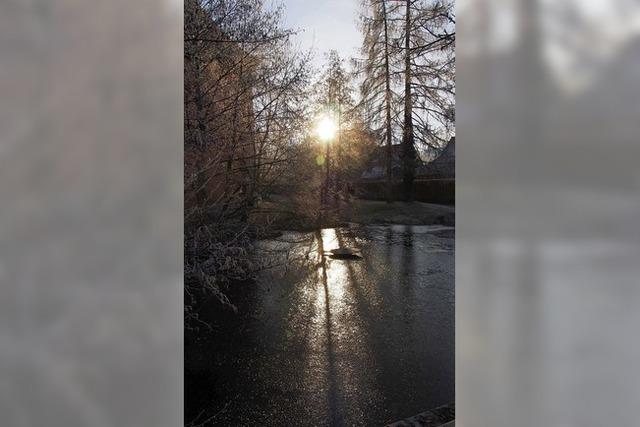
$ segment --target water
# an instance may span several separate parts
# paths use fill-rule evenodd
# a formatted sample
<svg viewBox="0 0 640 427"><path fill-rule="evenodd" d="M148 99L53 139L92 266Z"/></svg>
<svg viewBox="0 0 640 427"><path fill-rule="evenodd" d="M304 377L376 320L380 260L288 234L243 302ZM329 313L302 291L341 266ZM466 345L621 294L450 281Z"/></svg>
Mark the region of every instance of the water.
<svg viewBox="0 0 640 427"><path fill-rule="evenodd" d="M288 233L276 241L263 242L264 257L279 265L261 274L257 282L237 287L232 298L238 306L238 315L203 312L203 319L210 318L215 325L215 330L185 344L185 421L198 424L210 418L209 425L381 425L454 401L454 228L428 226L354 226L340 229L326 229L316 233ZM353 247L361 251L364 259L356 261L338 260L320 256L319 249L330 250L341 246Z"/></svg>

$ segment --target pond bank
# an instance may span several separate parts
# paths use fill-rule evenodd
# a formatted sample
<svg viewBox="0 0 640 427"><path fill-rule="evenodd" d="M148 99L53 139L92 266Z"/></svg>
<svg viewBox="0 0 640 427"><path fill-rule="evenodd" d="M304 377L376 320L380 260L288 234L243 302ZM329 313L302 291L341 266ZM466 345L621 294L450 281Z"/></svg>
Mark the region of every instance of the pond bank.
<svg viewBox="0 0 640 427"><path fill-rule="evenodd" d="M383 201L359 200L353 200L340 215L343 221L351 222L365 225L370 224L392 224L415 225L436 225L455 226L455 207L421 202L401 202L387 203Z"/></svg>
<svg viewBox="0 0 640 427"><path fill-rule="evenodd" d="M455 419L455 404L451 403L416 415L387 425L386 427L454 427Z"/></svg>
<svg viewBox="0 0 640 427"><path fill-rule="evenodd" d="M272 200L263 203L264 210L269 211L272 206L276 204L282 208L268 215L256 216L257 223L269 223L269 233L259 237L268 238L276 237L280 231L293 231L310 232L322 228L344 227L348 224L371 225L434 225L455 226L455 206L418 202L401 202L387 203L383 201L353 199L342 202L339 209L335 208L326 212L320 225L317 214L312 213L315 209L310 209L300 205L294 200L281 196L273 196Z"/></svg>

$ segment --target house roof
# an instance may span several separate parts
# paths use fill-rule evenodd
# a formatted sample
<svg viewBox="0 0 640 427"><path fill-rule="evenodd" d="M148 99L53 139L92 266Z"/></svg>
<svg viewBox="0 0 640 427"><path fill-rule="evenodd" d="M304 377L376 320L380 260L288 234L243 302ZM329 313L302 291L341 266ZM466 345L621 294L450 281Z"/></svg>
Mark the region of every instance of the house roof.
<svg viewBox="0 0 640 427"><path fill-rule="evenodd" d="M452 137L443 150L432 162L425 163L420 159L415 172L417 178L438 179L455 178L455 137ZM373 157L366 169L361 175L361 179L368 180L374 180L386 178L386 146L379 146L374 153ZM392 167L394 176L399 175L402 167L402 144L394 144L392 147Z"/></svg>
<svg viewBox="0 0 640 427"><path fill-rule="evenodd" d="M440 178L455 178L455 137L452 137L440 155L432 161L426 165L424 173L418 174L419 176L424 177L437 179Z"/></svg>
<svg viewBox="0 0 640 427"><path fill-rule="evenodd" d="M386 177L386 160L387 146L383 145L376 148L371 160L368 164L366 170L361 175L361 179L369 180L382 179ZM400 176L402 165L402 154L403 148L402 144L394 144L391 146L392 150L392 168L394 176ZM418 164L416 168L416 174L419 175L425 171L425 163L419 158L417 158Z"/></svg>

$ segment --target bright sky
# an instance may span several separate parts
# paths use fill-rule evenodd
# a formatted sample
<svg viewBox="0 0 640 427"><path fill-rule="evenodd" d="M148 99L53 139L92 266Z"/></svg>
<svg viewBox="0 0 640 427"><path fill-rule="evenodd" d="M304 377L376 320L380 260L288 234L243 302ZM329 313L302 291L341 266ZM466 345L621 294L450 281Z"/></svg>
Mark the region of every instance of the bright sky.
<svg viewBox="0 0 640 427"><path fill-rule="evenodd" d="M324 64L324 53L335 48L343 58L347 59L356 55L361 41L361 37L357 25L359 0L282 0L285 7L285 22L287 27L304 30L296 37L296 41L303 49L314 48L315 56L314 64L319 67Z"/></svg>

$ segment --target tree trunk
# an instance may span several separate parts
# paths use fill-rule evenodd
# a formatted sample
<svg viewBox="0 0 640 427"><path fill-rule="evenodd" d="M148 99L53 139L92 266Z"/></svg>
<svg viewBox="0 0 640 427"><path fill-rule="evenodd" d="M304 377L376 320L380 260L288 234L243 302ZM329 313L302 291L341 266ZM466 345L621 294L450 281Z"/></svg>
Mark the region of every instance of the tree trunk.
<svg viewBox="0 0 640 427"><path fill-rule="evenodd" d="M392 140L391 117L391 94L390 75L388 39L388 26L386 4L384 0L382 0L382 8L384 24L385 68L385 85L386 119L386 199L387 203L393 203L393 186L392 163Z"/></svg>
<svg viewBox="0 0 640 427"><path fill-rule="evenodd" d="M334 201L335 207L339 212L340 206L340 197L342 190L342 167L343 169L342 160L341 131L341 109L342 107L339 101L337 104L337 121L336 144L336 162Z"/></svg>
<svg viewBox="0 0 640 427"><path fill-rule="evenodd" d="M196 109L196 136L197 150L201 153L205 151L205 145L207 137L207 127L204 108L204 96L202 92L202 86L199 74L196 77L195 103ZM199 154L196 161L196 168L197 178L195 183L196 197L196 203L200 208L204 208L207 201L207 197L206 184L207 180L204 172L205 166L201 156Z"/></svg>
<svg viewBox="0 0 640 427"><path fill-rule="evenodd" d="M414 182L416 154L414 144L413 124L412 117L411 76L411 55L410 48L411 26L411 0L406 0L405 33L405 96L404 117L403 140L403 192L405 201L413 201L414 195Z"/></svg>
<svg viewBox="0 0 640 427"><path fill-rule="evenodd" d="M324 207L327 209L330 201L330 189L331 185L330 172L330 141L326 141L325 164L325 174L324 197Z"/></svg>

